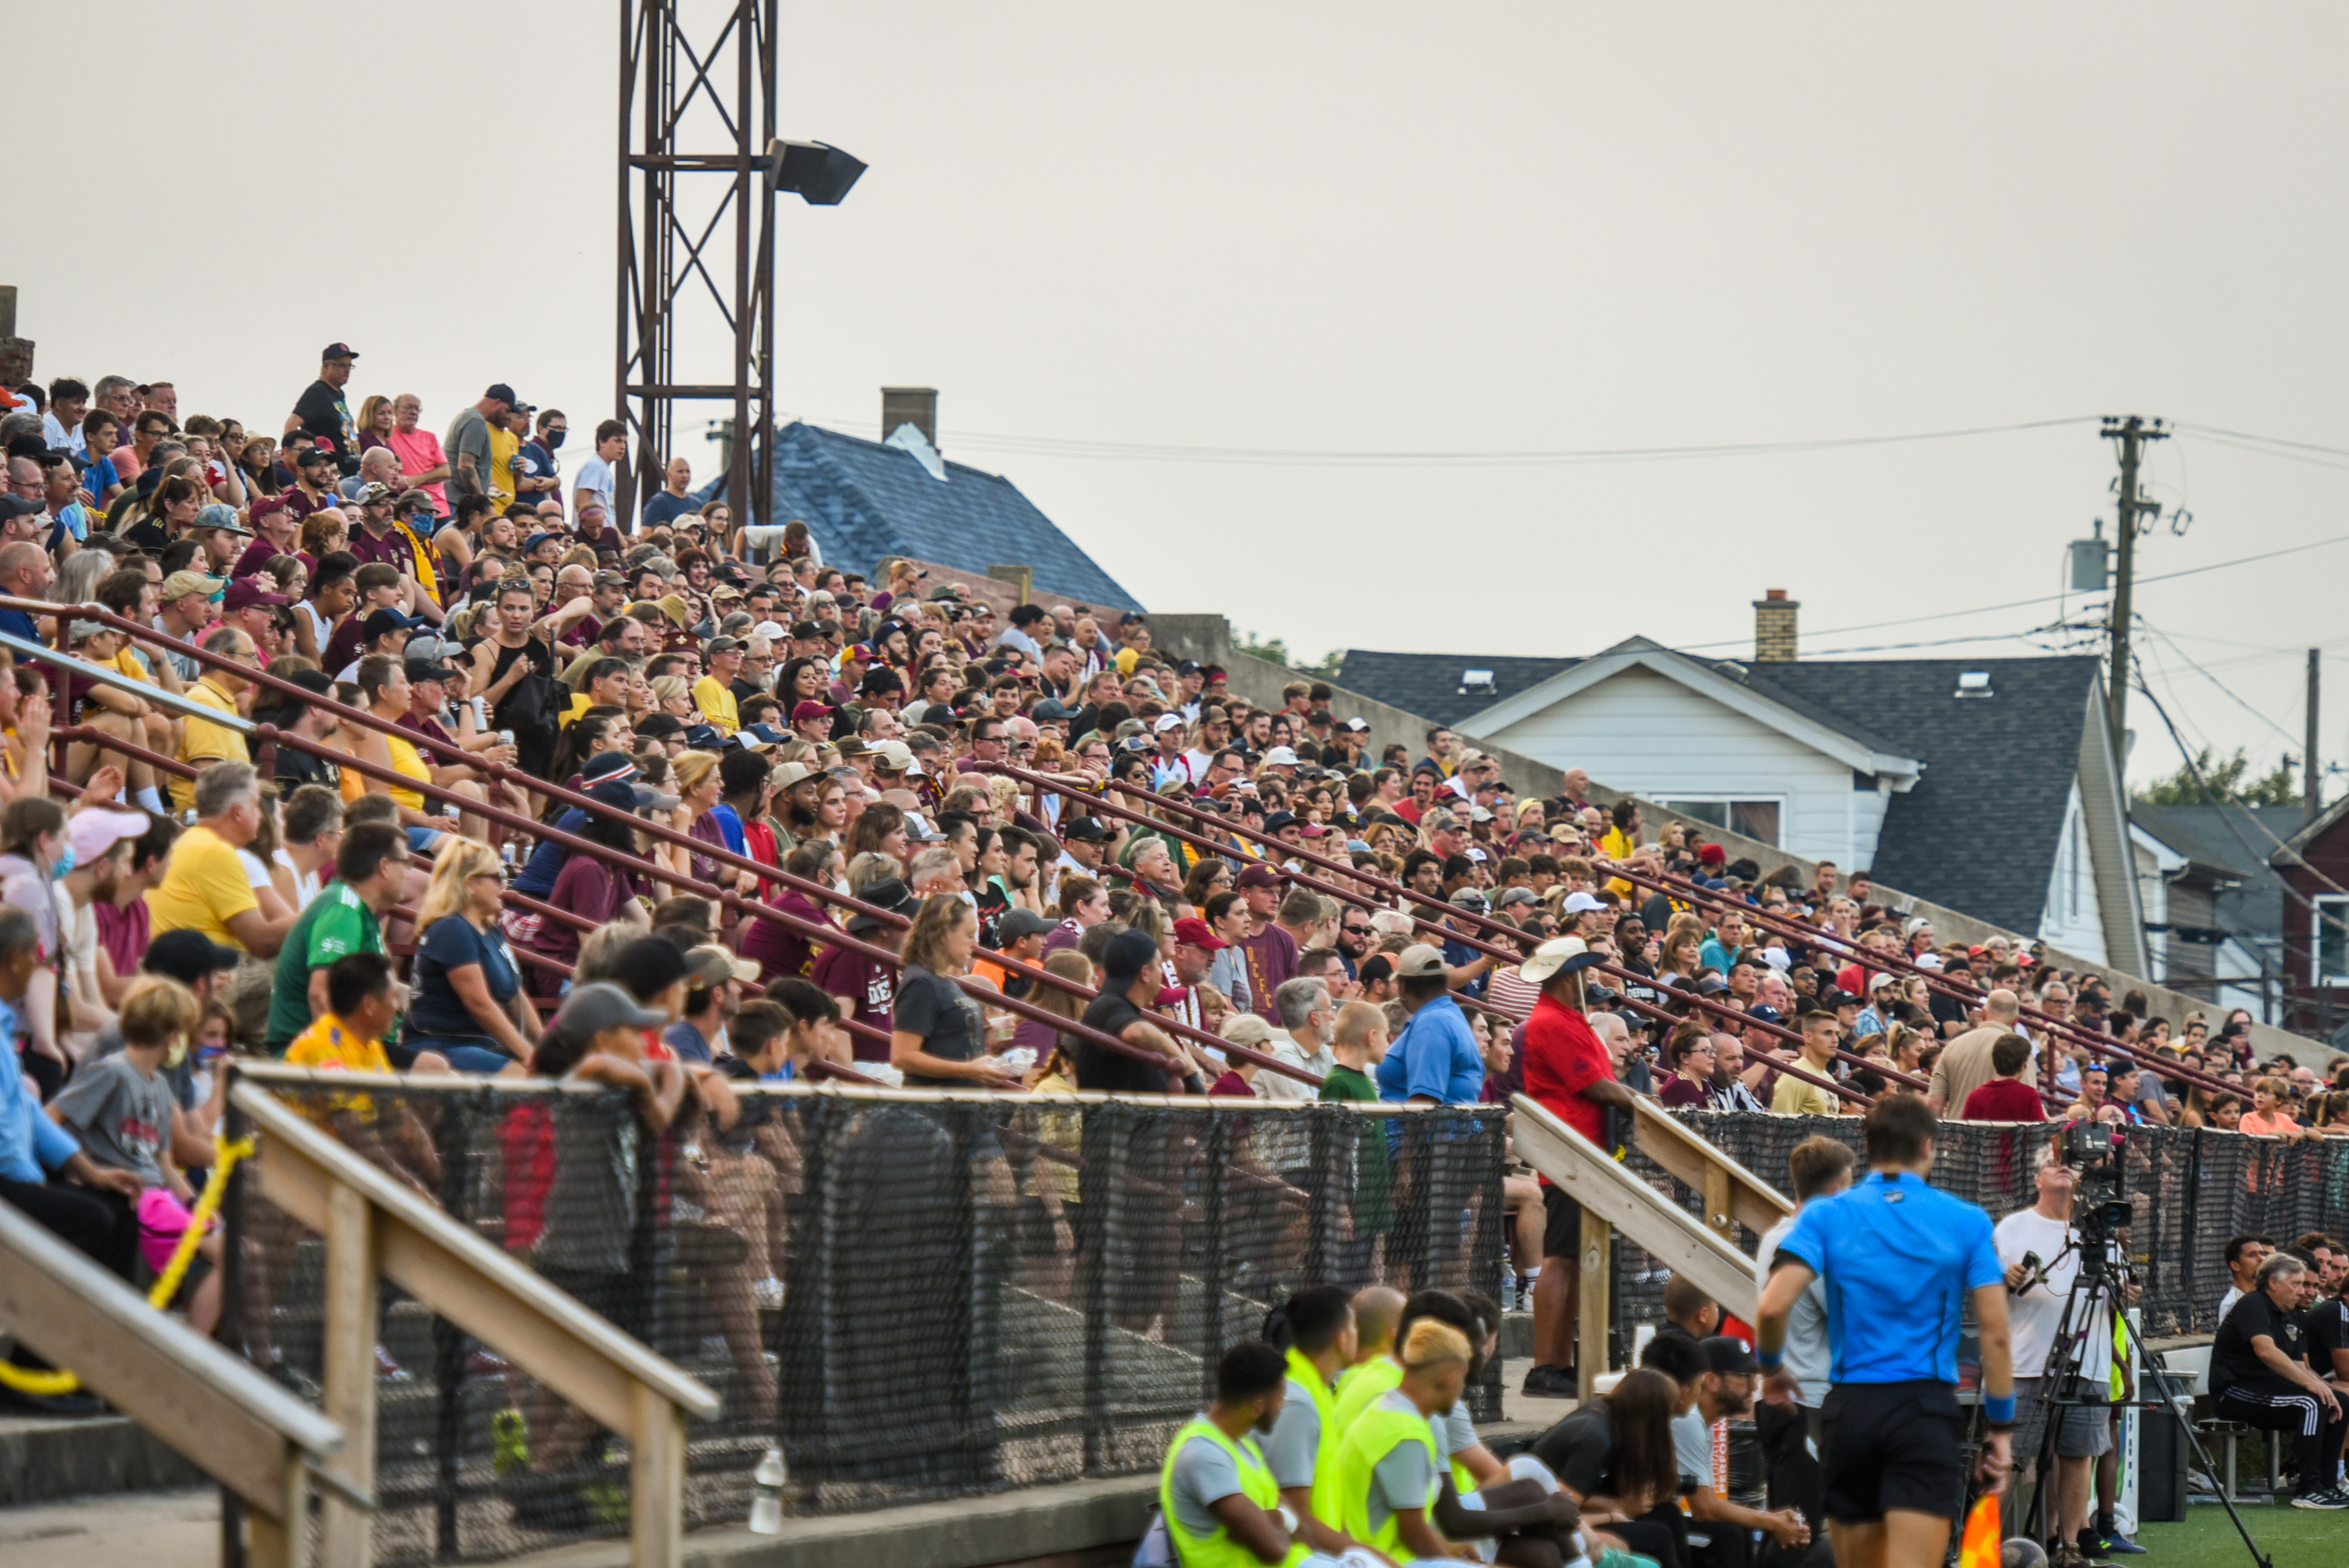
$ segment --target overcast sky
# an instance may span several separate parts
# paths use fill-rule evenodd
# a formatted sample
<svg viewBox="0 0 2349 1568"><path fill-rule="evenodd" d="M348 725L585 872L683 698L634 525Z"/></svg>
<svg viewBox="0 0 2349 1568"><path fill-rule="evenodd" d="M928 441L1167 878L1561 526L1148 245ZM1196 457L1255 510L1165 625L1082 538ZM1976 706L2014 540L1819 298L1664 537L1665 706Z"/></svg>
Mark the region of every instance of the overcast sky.
<svg viewBox="0 0 2349 1568"><path fill-rule="evenodd" d="M1750 601L1778 586L1800 599L1806 653L2024 632L2086 606L2071 599L1951 615L2059 592L2064 544L2109 511L2113 453L2090 423L1930 442L1661 460L1421 465L1174 460L1039 450L1039 440L1300 452L1538 452L1849 439L2127 412L2349 449L2344 343L2343 15L2323 6L1409 5L786 5L782 131L841 144L873 167L843 207L781 210L780 408L874 436L883 383L936 385L947 454L1008 475L1151 609L1219 612L1311 657L1332 646L1578 655L1636 634L1728 655L1751 646ZM616 5L608 0L410 0L398 6L244 0L232 9L117 0L102 41L74 7L31 8L12 24L8 110L57 181L0 229L0 282L17 284L40 374L173 378L182 407L275 427L333 338L362 351L352 393L417 391L433 425L500 378L585 429L612 404ZM2325 760L2349 750L2349 542L2142 587L2153 686L2188 734L2271 761L2301 734L2303 648L2326 645ZM2155 495L2192 510L2191 530L2144 541L2140 571L2168 573L2349 535L2337 455L2260 453L2189 432L2152 454ZM2177 751L2140 698L2133 776L2169 770ZM2028 651L2012 638L1914 650L1933 656Z"/></svg>

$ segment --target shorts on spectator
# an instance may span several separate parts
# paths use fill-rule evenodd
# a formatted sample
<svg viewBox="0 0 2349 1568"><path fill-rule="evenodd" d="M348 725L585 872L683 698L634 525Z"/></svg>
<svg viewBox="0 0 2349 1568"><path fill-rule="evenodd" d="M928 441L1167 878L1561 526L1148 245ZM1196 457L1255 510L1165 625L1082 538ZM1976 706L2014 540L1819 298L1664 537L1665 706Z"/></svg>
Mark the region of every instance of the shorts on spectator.
<svg viewBox="0 0 2349 1568"><path fill-rule="evenodd" d="M1581 1250L1581 1206L1557 1186L1543 1187L1545 1219L1542 1248L1544 1257L1578 1261Z"/></svg>
<svg viewBox="0 0 2349 1568"><path fill-rule="evenodd" d="M1823 1490L1826 1517L1854 1523L1876 1522L1893 1511L1909 1511L1953 1520L1962 1506L1964 1476L1961 1445L1961 1419L1953 1386L1935 1380L1909 1380L1879 1384L1839 1384L1831 1388L1821 1408Z"/></svg>
<svg viewBox="0 0 2349 1568"><path fill-rule="evenodd" d="M2057 1410L2055 1454L2064 1458L2095 1458L2110 1450L2112 1444L2108 1385L2101 1380L2075 1377L2065 1398L2090 1401L2085 1405L2068 1405L2051 1408L2047 1398L2047 1378L2016 1378L2014 1387L2017 1404L2017 1421L2011 1451L2018 1468L2033 1462L2041 1449L2052 1408Z"/></svg>

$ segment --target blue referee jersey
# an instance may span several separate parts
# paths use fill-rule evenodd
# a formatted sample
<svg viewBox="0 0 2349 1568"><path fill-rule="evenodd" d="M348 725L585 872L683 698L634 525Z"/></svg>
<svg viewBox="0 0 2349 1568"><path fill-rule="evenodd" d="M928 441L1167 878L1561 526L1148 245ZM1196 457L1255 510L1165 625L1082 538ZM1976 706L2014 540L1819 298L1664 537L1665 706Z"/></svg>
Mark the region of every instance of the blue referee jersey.
<svg viewBox="0 0 2349 1568"><path fill-rule="evenodd" d="M1964 1296L1972 1289L2003 1280L1990 1217L1979 1207L1938 1190L1911 1172L1874 1173L1844 1193L1806 1202L1779 1252L1808 1265L1824 1282L1834 1384L1889 1383L1924 1379L1955 1384L1957 1349Z"/></svg>

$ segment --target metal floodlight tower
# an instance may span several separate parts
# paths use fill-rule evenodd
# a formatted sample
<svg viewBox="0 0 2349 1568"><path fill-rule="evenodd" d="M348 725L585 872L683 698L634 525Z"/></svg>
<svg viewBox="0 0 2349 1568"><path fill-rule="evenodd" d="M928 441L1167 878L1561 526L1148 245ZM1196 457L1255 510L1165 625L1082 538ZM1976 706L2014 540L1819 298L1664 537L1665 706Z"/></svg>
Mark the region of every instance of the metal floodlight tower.
<svg viewBox="0 0 2349 1568"><path fill-rule="evenodd" d="M676 454L679 403L722 401L731 431L725 490L739 523L764 522L772 500L773 197L795 190L812 204L836 204L864 168L855 159L821 143L783 142L776 137L778 0L621 0L616 401L629 429L629 450L617 495L625 529L660 486L660 466Z"/></svg>

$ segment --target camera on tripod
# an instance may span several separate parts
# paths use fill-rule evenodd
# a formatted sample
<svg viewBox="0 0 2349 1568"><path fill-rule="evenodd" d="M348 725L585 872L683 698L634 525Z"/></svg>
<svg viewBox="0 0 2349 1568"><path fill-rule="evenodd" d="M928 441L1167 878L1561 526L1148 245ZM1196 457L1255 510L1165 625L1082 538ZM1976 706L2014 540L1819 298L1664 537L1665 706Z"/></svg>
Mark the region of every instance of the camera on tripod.
<svg viewBox="0 0 2349 1568"><path fill-rule="evenodd" d="M2117 1155L2121 1143L2120 1130L2112 1125L2081 1120L2067 1124L2058 1135L2057 1154L2062 1162L2079 1171L2082 1190L2075 1204L2073 1222L2085 1247L2100 1247L2134 1221L2134 1204L2122 1194L2122 1172ZM2102 1190L2100 1196L2087 1191L2092 1185Z"/></svg>

